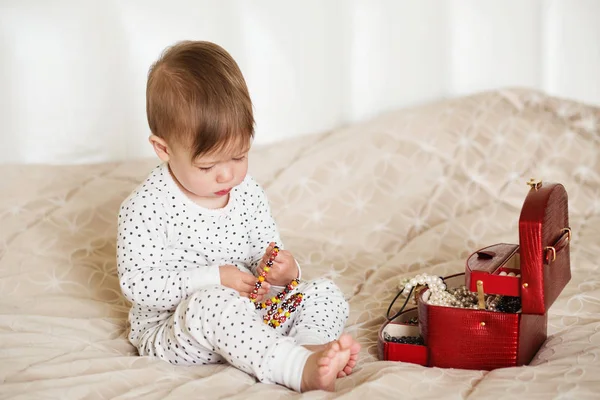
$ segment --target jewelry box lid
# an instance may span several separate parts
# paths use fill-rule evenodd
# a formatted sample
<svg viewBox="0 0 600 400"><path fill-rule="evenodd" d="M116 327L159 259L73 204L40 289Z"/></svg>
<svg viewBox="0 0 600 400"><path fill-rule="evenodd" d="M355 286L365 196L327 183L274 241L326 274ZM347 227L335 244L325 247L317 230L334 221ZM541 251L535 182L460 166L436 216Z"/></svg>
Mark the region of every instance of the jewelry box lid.
<svg viewBox="0 0 600 400"><path fill-rule="evenodd" d="M569 227L568 204L568 197L565 188L559 183L545 183L531 179L528 183L530 189L524 201L519 220L519 242L521 277L521 290L522 312L529 314L544 314L560 294L571 278L570 263L570 247L571 231Z"/></svg>

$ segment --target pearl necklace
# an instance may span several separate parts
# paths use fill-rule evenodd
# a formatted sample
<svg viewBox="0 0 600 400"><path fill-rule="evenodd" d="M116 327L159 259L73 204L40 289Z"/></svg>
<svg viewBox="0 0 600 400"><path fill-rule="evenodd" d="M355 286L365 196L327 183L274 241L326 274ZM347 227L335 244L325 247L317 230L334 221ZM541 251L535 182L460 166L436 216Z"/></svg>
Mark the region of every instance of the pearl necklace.
<svg viewBox="0 0 600 400"><path fill-rule="evenodd" d="M456 288L448 289L440 276L425 274L420 274L412 278L404 278L401 282L400 287L404 296L410 296L410 293L419 285L428 287L430 294L426 302L431 305L473 309L478 309L478 299L477 294L468 290L464 285ZM519 311L521 306L520 298L497 295L489 295L485 294L486 310L491 311L508 312L515 313Z"/></svg>
<svg viewBox="0 0 600 400"><path fill-rule="evenodd" d="M405 296L409 296L411 291L419 285L429 287L430 295L428 300L428 304L437 305L451 306L455 304L456 300L454 296L446 290L446 286L441 277L427 274L420 274L410 279L406 278L401 281L401 287L403 287L402 294Z"/></svg>

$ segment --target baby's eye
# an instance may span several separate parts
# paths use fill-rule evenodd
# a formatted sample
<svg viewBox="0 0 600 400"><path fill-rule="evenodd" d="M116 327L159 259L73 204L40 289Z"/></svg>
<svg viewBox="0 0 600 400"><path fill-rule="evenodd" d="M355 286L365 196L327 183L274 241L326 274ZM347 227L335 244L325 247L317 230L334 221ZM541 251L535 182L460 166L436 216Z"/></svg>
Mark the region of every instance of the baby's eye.
<svg viewBox="0 0 600 400"><path fill-rule="evenodd" d="M213 169L214 168L214 164L213 166L207 167L197 167L201 170L205 172L207 172Z"/></svg>
<svg viewBox="0 0 600 400"><path fill-rule="evenodd" d="M245 156L234 158L232 159L235 161L243 161L246 157L246 155L243 155Z"/></svg>

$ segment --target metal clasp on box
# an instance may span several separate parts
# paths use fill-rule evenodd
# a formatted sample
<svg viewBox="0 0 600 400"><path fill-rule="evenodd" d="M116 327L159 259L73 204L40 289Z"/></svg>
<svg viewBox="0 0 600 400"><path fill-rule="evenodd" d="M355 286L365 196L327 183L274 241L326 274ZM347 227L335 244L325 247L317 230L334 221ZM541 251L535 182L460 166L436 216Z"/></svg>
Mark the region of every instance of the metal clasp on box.
<svg viewBox="0 0 600 400"><path fill-rule="evenodd" d="M571 228L565 228L560 232L566 232L567 234L567 243L570 243L571 239Z"/></svg>
<svg viewBox="0 0 600 400"><path fill-rule="evenodd" d="M555 261L556 257L556 251L555 247L551 246L547 246L545 249L546 253L546 261L547 259L549 264Z"/></svg>
<svg viewBox="0 0 600 400"><path fill-rule="evenodd" d="M542 181L534 178L530 178L530 180L525 184L529 185L532 189L538 190L542 185Z"/></svg>

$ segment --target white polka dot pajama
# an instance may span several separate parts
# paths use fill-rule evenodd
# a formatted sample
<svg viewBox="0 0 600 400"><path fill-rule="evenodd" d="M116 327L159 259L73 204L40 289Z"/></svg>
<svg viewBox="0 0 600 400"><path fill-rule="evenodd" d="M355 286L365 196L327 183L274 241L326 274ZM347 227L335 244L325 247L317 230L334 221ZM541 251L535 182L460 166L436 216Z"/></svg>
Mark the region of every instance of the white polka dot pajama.
<svg viewBox="0 0 600 400"><path fill-rule="evenodd" d="M117 246L118 271L123 293L131 303L129 340L138 348L140 355L153 356L178 365L188 365L226 362L266 383L280 383L299 391L303 366L310 352L300 345L326 343L339 338L348 317L348 306L341 291L329 280L302 281L296 290L305 293L303 302L283 325L274 330L263 322L264 310L257 310L248 298L243 298L234 290L220 285L219 266L228 264L235 265L242 271L255 272L269 242L273 241L283 248L263 189L249 176L231 192L226 208L213 210L198 206L181 193L172 179L167 166L163 164L155 169L149 176L123 203L120 209ZM272 287L271 296L282 288Z"/></svg>

